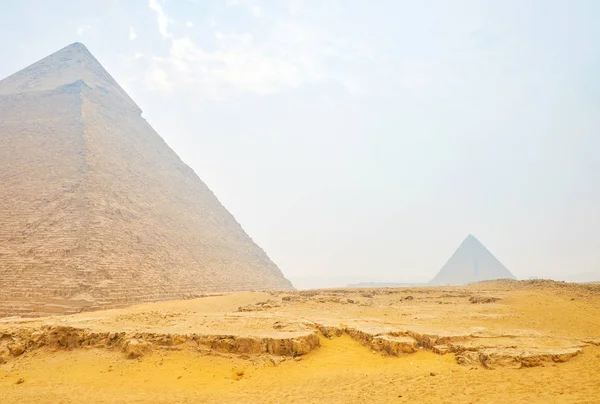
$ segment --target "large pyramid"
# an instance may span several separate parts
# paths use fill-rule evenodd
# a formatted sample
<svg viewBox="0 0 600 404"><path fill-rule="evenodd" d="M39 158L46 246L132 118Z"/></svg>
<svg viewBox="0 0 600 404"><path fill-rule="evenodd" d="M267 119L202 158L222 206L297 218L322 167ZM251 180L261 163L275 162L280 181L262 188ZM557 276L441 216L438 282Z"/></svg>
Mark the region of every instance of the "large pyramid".
<svg viewBox="0 0 600 404"><path fill-rule="evenodd" d="M483 244L472 235L468 235L467 237L438 273L430 282L430 285L461 285L473 282L505 278L516 279L512 273L495 257L491 254Z"/></svg>
<svg viewBox="0 0 600 404"><path fill-rule="evenodd" d="M138 302L180 298L204 292L279 289L293 288L278 268L252 240L194 172L184 164L142 117L140 109L82 44L74 43L0 82L0 316L71 312Z"/></svg>

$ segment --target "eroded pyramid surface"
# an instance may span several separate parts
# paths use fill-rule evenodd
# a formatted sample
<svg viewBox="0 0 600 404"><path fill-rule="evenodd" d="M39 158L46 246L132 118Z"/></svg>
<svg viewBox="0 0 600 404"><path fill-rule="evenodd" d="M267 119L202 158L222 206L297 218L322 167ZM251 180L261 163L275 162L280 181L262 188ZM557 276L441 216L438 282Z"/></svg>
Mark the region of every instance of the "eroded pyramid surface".
<svg viewBox="0 0 600 404"><path fill-rule="evenodd" d="M463 242L434 278L430 282L431 285L461 285L473 282L488 280L509 278L510 279L515 279L514 275L476 238L470 234Z"/></svg>
<svg viewBox="0 0 600 404"><path fill-rule="evenodd" d="M278 289L293 287L262 249L258 247L194 172L184 164L142 117L140 109L83 45L75 43L0 82L0 316L62 313L148 301L174 299L205 292Z"/></svg>

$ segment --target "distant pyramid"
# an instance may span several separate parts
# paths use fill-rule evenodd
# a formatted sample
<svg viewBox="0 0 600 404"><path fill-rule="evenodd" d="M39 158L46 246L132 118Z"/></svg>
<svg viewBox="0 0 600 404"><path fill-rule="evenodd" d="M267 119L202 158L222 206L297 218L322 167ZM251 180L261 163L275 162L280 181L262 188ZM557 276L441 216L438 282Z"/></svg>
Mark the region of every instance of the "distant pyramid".
<svg viewBox="0 0 600 404"><path fill-rule="evenodd" d="M0 82L0 317L13 314L36 315L53 312L62 313L148 301L182 298L205 292L292 288L279 269L253 241L193 171L185 165L141 116L141 110L82 44L74 43Z"/></svg>
<svg viewBox="0 0 600 404"><path fill-rule="evenodd" d="M516 279L512 273L496 258L491 254L483 244L472 235L468 235L467 237L434 278L430 281L430 285L460 285L472 282L505 278Z"/></svg>

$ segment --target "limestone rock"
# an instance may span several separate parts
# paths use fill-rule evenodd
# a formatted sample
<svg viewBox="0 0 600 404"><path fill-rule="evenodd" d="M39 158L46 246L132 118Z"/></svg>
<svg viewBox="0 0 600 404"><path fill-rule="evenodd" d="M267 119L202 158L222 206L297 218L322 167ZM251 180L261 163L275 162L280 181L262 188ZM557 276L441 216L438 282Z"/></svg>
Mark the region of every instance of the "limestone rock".
<svg viewBox="0 0 600 404"><path fill-rule="evenodd" d="M436 345L432 347L432 351L437 354L442 355L446 354L446 353L450 352L450 347L447 345Z"/></svg>
<svg viewBox="0 0 600 404"><path fill-rule="evenodd" d="M373 350L387 353L388 355L399 356L403 354L413 353L418 350L418 344L416 340L410 337L398 337L383 335L374 337L370 344Z"/></svg>
<svg viewBox="0 0 600 404"><path fill-rule="evenodd" d="M544 366L545 364L566 362L581 353L581 348L532 348L528 349L516 348L488 348L477 351L466 351L462 352L456 356L457 361L460 365L482 367L489 369L494 369L500 367L518 369L524 367L531 367Z"/></svg>
<svg viewBox="0 0 600 404"><path fill-rule="evenodd" d="M343 333L344 331L342 327L337 326L329 324L318 324L317 327L319 331L323 334L323 336L330 339L334 337L340 337Z"/></svg>
<svg viewBox="0 0 600 404"><path fill-rule="evenodd" d="M12 356L17 357L21 355L25 352L25 347L22 343L18 342L13 342L15 343L8 344L8 349Z"/></svg>
<svg viewBox="0 0 600 404"><path fill-rule="evenodd" d="M276 302L272 300L266 300L268 301L258 302L254 304L250 304L245 306L242 306L238 308L238 312L245 312L262 311L267 309L280 307L280 305Z"/></svg>
<svg viewBox="0 0 600 404"><path fill-rule="evenodd" d="M0 364L3 364L7 362L10 355L9 349L0 347Z"/></svg>
<svg viewBox="0 0 600 404"><path fill-rule="evenodd" d="M125 343L123 350L126 355L127 359L135 359L140 357L144 355L151 350L151 344L146 341L142 340L135 339L131 339Z"/></svg>
<svg viewBox="0 0 600 404"><path fill-rule="evenodd" d="M474 304L479 304L492 303L502 299L496 297L482 296L471 296L468 301Z"/></svg>

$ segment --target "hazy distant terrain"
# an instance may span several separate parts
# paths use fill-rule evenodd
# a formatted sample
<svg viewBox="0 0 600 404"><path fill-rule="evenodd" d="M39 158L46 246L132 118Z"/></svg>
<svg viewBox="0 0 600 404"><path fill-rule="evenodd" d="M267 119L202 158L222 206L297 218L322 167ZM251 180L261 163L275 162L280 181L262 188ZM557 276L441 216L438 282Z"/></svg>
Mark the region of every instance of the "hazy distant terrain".
<svg viewBox="0 0 600 404"><path fill-rule="evenodd" d="M348 284L347 287L352 288L378 288L399 287L406 287L427 286L429 283L400 283L378 282L360 282L353 284Z"/></svg>
<svg viewBox="0 0 600 404"><path fill-rule="evenodd" d="M313 276L309 277L288 277L296 289L302 290L328 288L335 288L360 285L376 285L385 287L390 286L412 285L419 284L426 284L429 279L425 277L414 277L414 282L406 281L389 281L384 280L370 279L366 276L358 277L354 277L350 276L346 277L341 276L337 277L330 277L326 276L320 277Z"/></svg>
<svg viewBox="0 0 600 404"><path fill-rule="evenodd" d="M592 272L578 273L566 276L559 278L559 280L563 280L567 282L596 282L600 281L600 271L596 272Z"/></svg>

